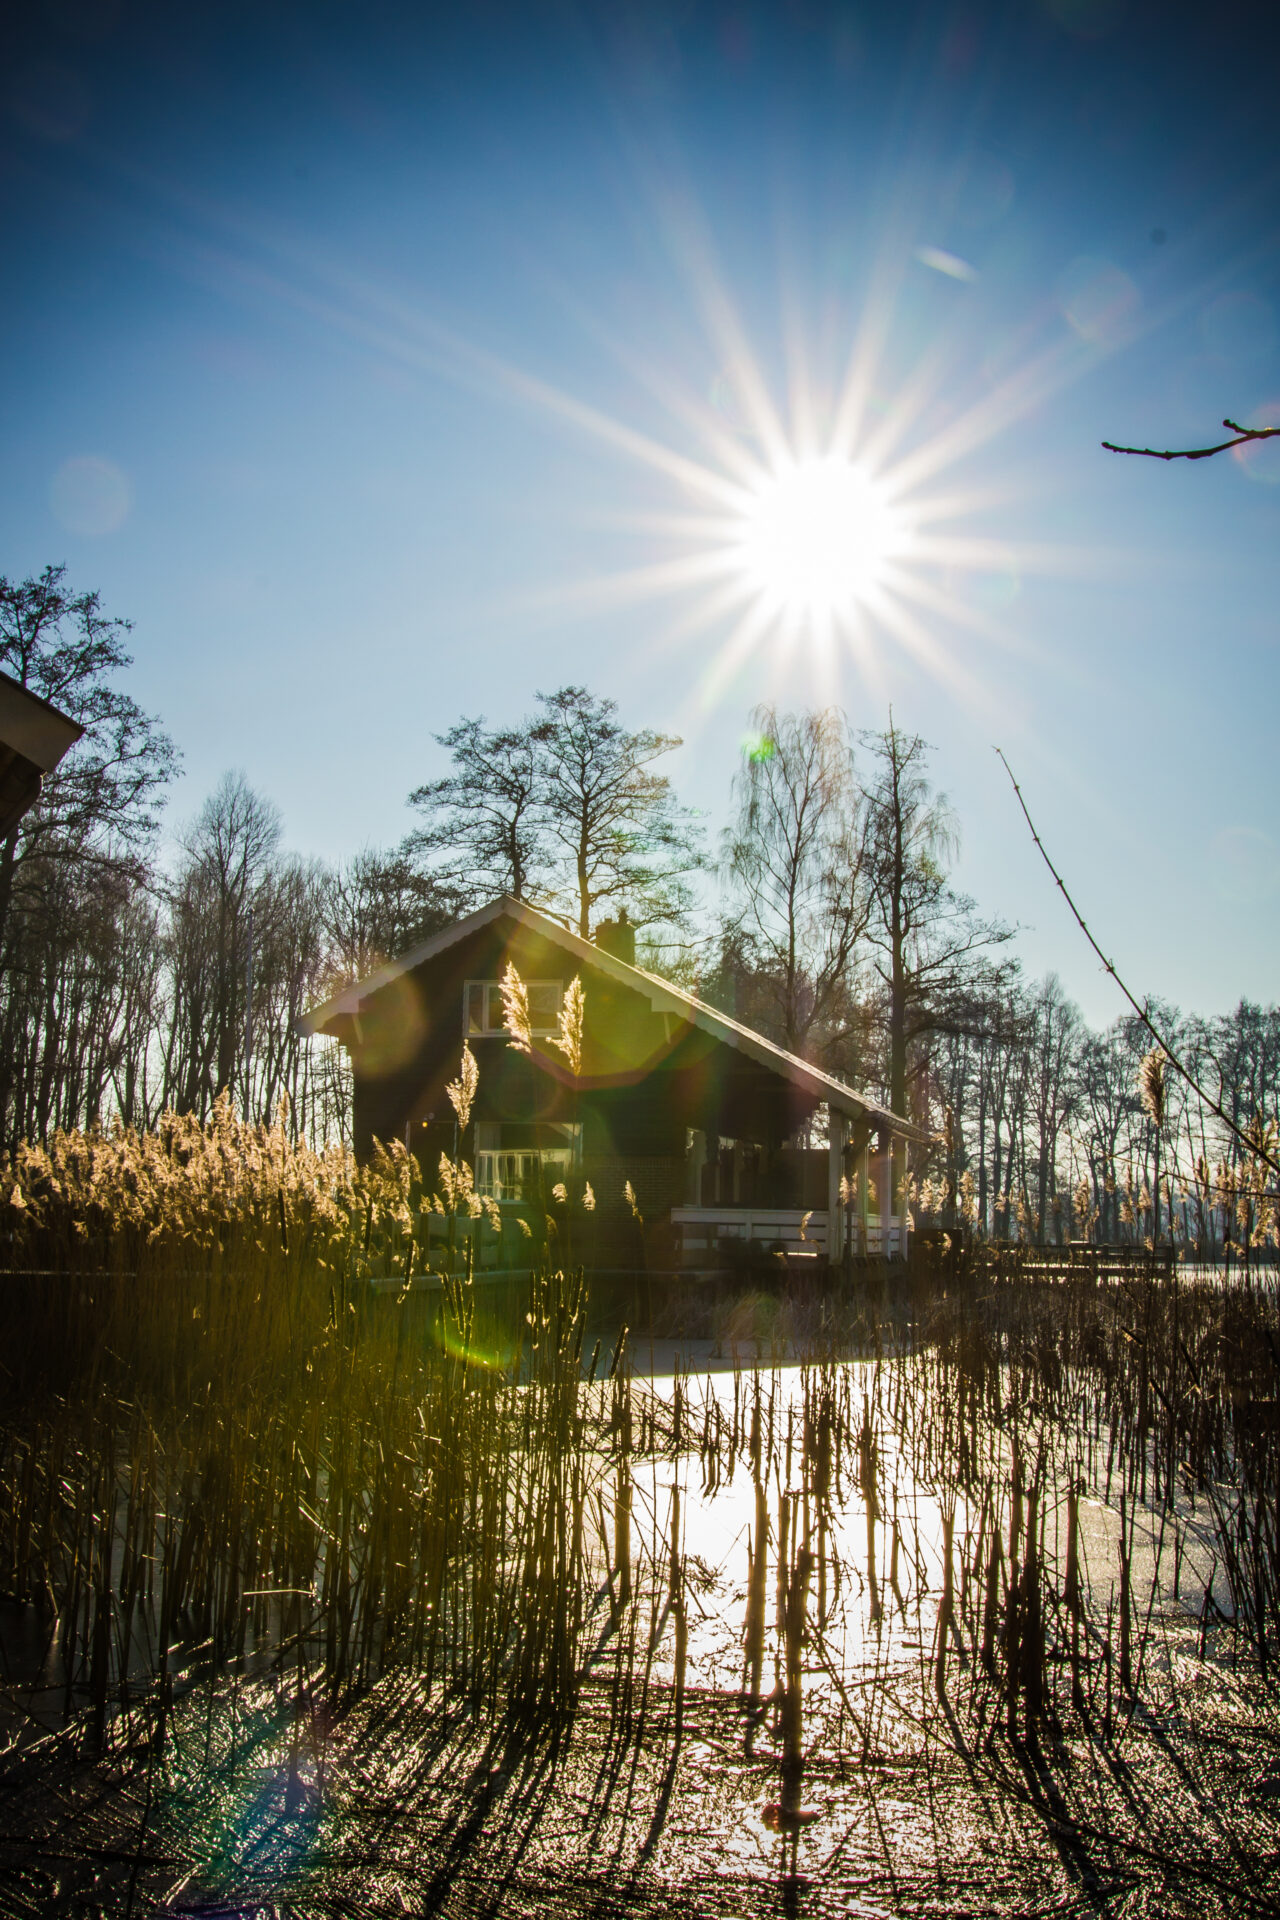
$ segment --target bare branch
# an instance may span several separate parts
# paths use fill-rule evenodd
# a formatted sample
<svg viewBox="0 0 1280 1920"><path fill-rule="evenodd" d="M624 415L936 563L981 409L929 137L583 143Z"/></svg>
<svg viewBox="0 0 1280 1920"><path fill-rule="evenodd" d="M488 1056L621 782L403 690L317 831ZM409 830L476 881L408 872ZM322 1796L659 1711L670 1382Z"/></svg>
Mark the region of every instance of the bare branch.
<svg viewBox="0 0 1280 1920"><path fill-rule="evenodd" d="M1221 423L1236 437L1213 446L1181 450L1161 450L1123 446L1108 442L1101 443L1104 449L1122 454L1156 458L1167 461L1178 459L1198 460L1210 457L1243 444L1265 440L1280 434L1280 426L1257 428L1246 428L1227 418Z"/></svg>
<svg viewBox="0 0 1280 1920"><path fill-rule="evenodd" d="M1002 750L994 747L1007 772L1035 845L1055 881L1075 920L1108 974L1112 977L1142 1024L1168 1057L1170 1063L1206 1106L1251 1153L1269 1167L1273 1173L1280 1175L1280 1164L1240 1127L1200 1083L1183 1061L1172 1041L1154 1025L1145 1002L1140 1004L1099 945L1079 910L1038 834L1019 785Z"/></svg>

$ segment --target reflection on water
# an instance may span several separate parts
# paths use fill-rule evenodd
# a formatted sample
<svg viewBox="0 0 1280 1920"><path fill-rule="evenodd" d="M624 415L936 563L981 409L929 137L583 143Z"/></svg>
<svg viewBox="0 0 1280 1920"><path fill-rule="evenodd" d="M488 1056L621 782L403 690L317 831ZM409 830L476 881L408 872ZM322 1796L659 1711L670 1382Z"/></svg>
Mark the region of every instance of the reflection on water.
<svg viewBox="0 0 1280 1920"><path fill-rule="evenodd" d="M743 1378L721 1374L652 1383L655 1395L670 1406L678 1390L683 1402L682 1423L696 1435L725 1434L724 1449L693 1446L673 1457L635 1461L629 1478L633 1552L640 1563L656 1564L668 1557L671 1490L677 1490L683 1515L687 1583L696 1602L691 1608L688 1666L695 1683L758 1698L766 1671L776 1696L783 1681L788 1597L802 1554L808 1557L804 1612L809 1690L813 1699L837 1700L832 1676L860 1671L867 1662L900 1664L934 1628L941 1580L944 1527L942 1501L914 1479L894 1432L874 1422L875 1365L851 1363L835 1381L797 1365ZM881 1606L877 1568L893 1558L895 1590L888 1610ZM671 1648L666 1642L654 1661L657 1676L672 1681ZM734 1445L736 1395L740 1445ZM887 1520L883 1511L886 1490L892 1490ZM841 1442L855 1432L856 1452Z"/></svg>
<svg viewBox="0 0 1280 1920"><path fill-rule="evenodd" d="M981 1388L925 1350L873 1358L632 1376L624 1359L578 1394L584 1449L555 1464L563 1489L544 1509L549 1550L530 1567L554 1567L556 1529L572 1527L587 1561L578 1706L520 1728L485 1701L411 1671L325 1695L301 1608L264 1665L176 1697L163 1764L155 1766L143 1821L186 1866L149 1909L167 1915L259 1913L286 1888L325 1887L326 1910L431 1911L461 1863L499 1856L553 1877L565 1860L629 1861L673 1885L775 1881L785 1889L843 1889L841 1911L871 1913L851 1862L937 1857L939 1820L960 1852L987 1845L971 1785L952 1773L941 1813L931 1783L944 1751L970 1764L996 1731L1033 1752L1065 1701L1105 1732L1135 1698L1153 1618L1166 1634L1181 1589L1192 1636L1215 1574L1186 1503L1158 1513L1140 1493L1148 1461L1116 1453L1100 1420L1055 1430L999 1369ZM507 1639L509 1667L538 1693L536 1648L530 1622L546 1595L531 1588ZM528 1526L527 1488L493 1516L495 1544ZM121 1912L132 1899L129 1849L116 1846ZM61 1679L44 1651L46 1686Z"/></svg>
<svg viewBox="0 0 1280 1920"><path fill-rule="evenodd" d="M823 1368L788 1365L764 1371L675 1374L649 1383L644 1429L666 1429L669 1450L629 1460L620 1448L612 1513L602 1506L601 1560L626 1569L628 1590L642 1591L664 1569L668 1603L656 1613L647 1659L653 1683L742 1698L742 1759L765 1764L766 1786L753 1820L729 1845L752 1856L775 1835L792 1874L802 1834L821 1841L822 1808L806 1803L806 1762L813 1754L866 1756L914 1741L909 1727L883 1705L892 1682L927 1694L932 1678L950 1540L974 1524L967 1503L945 1502L918 1479L883 1403L885 1379L875 1362ZM888 1567L888 1594L881 1597L881 1569Z"/></svg>
<svg viewBox="0 0 1280 1920"><path fill-rule="evenodd" d="M1113 1462L1100 1424L1056 1435L1029 1405L1020 1416L1006 1379L993 1409L941 1374L928 1354L694 1373L681 1367L626 1388L625 1418L613 1417L596 1558L616 1597L636 1595L642 1623L637 1650L649 1683L674 1689L678 1741L686 1690L737 1702L740 1762L760 1769L757 1802L724 1841L729 1853L753 1860L772 1847L775 1866L788 1876L832 1845L839 1801L825 1791L832 1766L879 1767L917 1760L929 1728L958 1713L1033 1741L1053 1716L1054 1674L1068 1675L1072 1704L1107 1725L1134 1685L1135 1641L1157 1620L1166 1636L1181 1619L1183 1644L1194 1629L1192 1612L1176 1603L1212 1590L1215 1566L1187 1501L1160 1520L1137 1495L1145 1465Z"/></svg>

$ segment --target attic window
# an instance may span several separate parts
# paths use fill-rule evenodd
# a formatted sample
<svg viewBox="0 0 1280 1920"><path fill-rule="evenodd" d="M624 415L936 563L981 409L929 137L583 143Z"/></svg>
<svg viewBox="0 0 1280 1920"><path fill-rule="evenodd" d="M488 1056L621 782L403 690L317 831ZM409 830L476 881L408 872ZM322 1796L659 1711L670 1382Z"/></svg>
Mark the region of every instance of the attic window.
<svg viewBox="0 0 1280 1920"><path fill-rule="evenodd" d="M467 981L464 996L464 1024L467 1036L498 1035L505 1031L501 984L496 981ZM526 982L533 1038L554 1038L559 1032L559 1017L564 989L562 981L535 980Z"/></svg>

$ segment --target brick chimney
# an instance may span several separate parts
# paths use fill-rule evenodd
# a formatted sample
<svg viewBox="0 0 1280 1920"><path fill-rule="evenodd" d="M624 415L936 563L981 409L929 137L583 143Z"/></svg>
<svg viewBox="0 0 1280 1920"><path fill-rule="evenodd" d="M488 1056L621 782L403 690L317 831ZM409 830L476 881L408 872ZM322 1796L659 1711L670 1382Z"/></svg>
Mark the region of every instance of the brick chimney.
<svg viewBox="0 0 1280 1920"><path fill-rule="evenodd" d="M635 929L624 906L620 911L617 919L605 920L598 925L594 934L594 942L601 951L629 964L635 965Z"/></svg>

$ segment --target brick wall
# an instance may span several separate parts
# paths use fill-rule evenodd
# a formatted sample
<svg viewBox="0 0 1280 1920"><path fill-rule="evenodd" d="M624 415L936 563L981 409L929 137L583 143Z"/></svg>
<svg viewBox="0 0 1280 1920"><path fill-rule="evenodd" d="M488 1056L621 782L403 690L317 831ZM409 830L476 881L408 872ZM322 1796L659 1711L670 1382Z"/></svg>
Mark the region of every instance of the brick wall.
<svg viewBox="0 0 1280 1920"><path fill-rule="evenodd" d="M624 1185L629 1180L634 1190L640 1212L648 1218L663 1214L684 1202L685 1178L684 1156L588 1155L584 1158L583 1173L595 1193L597 1209L602 1218L629 1217L629 1210L623 1194Z"/></svg>
<svg viewBox="0 0 1280 1920"><path fill-rule="evenodd" d="M591 1184L597 1200L587 1264L605 1268L667 1270L674 1261L669 1209L683 1203L685 1174L684 1154L673 1155L586 1154L582 1174ZM644 1223L643 1229L635 1222L623 1194L624 1184L630 1179Z"/></svg>

